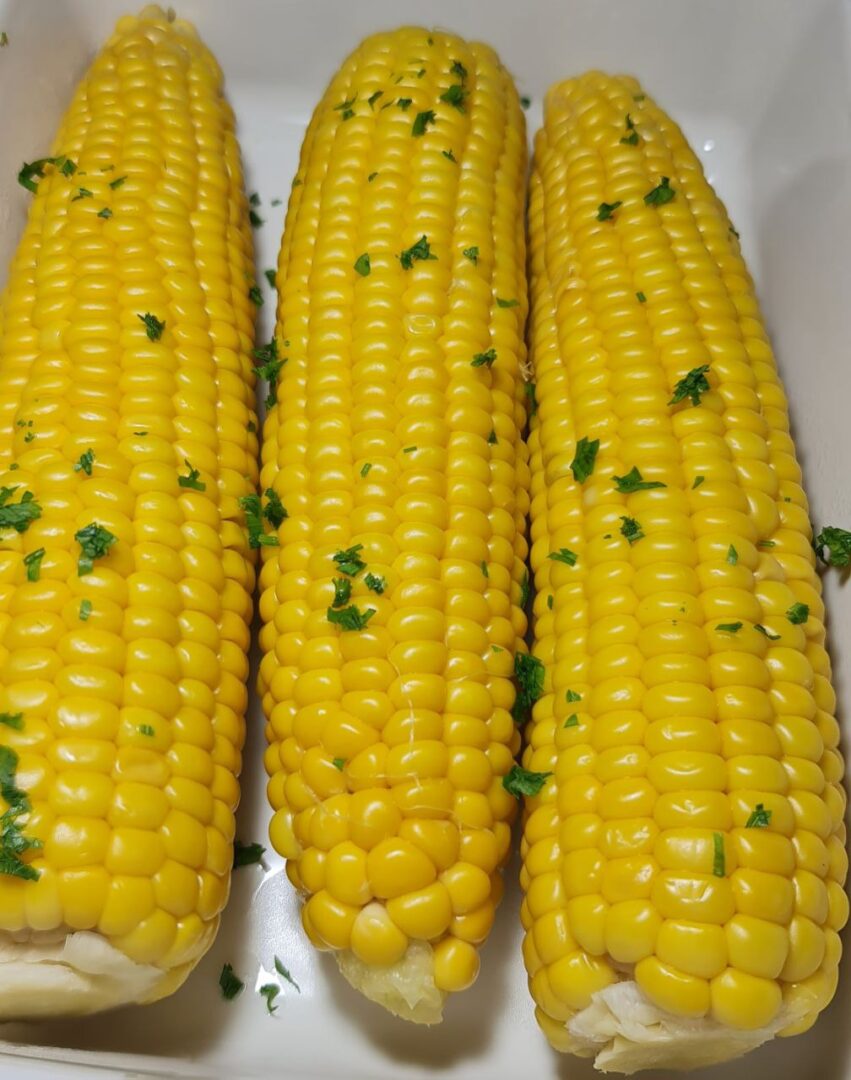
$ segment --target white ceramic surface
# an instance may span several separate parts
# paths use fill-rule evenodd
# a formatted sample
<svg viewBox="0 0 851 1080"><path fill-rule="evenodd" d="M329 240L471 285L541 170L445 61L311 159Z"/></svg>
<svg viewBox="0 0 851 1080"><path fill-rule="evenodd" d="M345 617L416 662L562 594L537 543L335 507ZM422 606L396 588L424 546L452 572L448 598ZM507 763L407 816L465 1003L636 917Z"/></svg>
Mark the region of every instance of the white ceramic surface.
<svg viewBox="0 0 851 1080"><path fill-rule="evenodd" d="M443 26L494 44L532 102L530 129L539 121L541 96L548 83L591 67L634 73L684 127L736 222L763 303L786 382L815 522L851 526L851 361L851 154L848 59L851 0L387 0L175 0L179 14L194 21L220 61L237 116L250 190L261 194L258 271L275 264L285 207L269 203L288 194L308 113L337 65L365 33L408 21ZM593 1073L587 1064L553 1055L535 1026L521 963L516 862L508 868L508 890L475 987L449 1004L443 1026L428 1030L408 1026L361 999L342 982L333 963L307 947L279 858L269 857L267 872L253 866L238 870L218 941L178 995L157 1005L89 1019L0 1028L0 1079L123 1076L403 1080L438 1076L447 1080L584 1080ZM133 0L0 0L0 26L10 41L0 52L0 285L23 224L30 196L14 182L20 162L43 156L75 82L120 13L132 9ZM851 1080L851 972L845 971L836 1001L811 1034L775 1043L731 1066L693 1074L701 1079ZM266 841L261 712L252 702L238 836ZM851 653L851 599L835 572L829 575L831 645L847 736L851 681L843 672ZM277 953L301 985L300 996L287 986L274 1019L254 991ZM216 980L226 960L246 982L246 991L232 1004L221 1000ZM271 332L272 295L267 291L261 336Z"/></svg>

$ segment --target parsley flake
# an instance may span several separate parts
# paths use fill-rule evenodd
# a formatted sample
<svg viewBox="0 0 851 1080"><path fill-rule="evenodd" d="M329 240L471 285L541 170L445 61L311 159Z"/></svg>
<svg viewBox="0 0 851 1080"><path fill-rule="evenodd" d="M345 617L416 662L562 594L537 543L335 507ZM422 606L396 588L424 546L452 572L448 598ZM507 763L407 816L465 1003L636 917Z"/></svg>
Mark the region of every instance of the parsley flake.
<svg viewBox="0 0 851 1080"><path fill-rule="evenodd" d="M630 517L621 516L622 525L620 531L622 535L626 538L631 546L644 537L644 534L638 521Z"/></svg>
<svg viewBox="0 0 851 1080"><path fill-rule="evenodd" d="M403 269L408 270L412 268L414 261L436 260L437 257L431 253L429 243L424 233L416 243L409 248L402 251L399 256L400 261Z"/></svg>
<svg viewBox="0 0 851 1080"><path fill-rule="evenodd" d="M644 481L638 468L635 465L628 473L623 476L613 476L612 478L615 483L616 491L623 494L630 494L638 491L665 488L667 484L657 481Z"/></svg>
<svg viewBox="0 0 851 1080"><path fill-rule="evenodd" d="M78 575L82 576L92 571L94 560L106 556L109 550L117 541L117 537L108 530L94 522L75 532L75 538L80 545L81 553L78 559Z"/></svg>
<svg viewBox="0 0 851 1080"><path fill-rule="evenodd" d="M692 405L696 406L700 404L702 394L711 390L705 375L710 365L706 364L693 369L677 382L674 391L673 396L667 405L676 405L687 397L691 399Z"/></svg>
<svg viewBox="0 0 851 1080"><path fill-rule="evenodd" d="M705 476L701 475L697 475L694 480L692 486L692 490L698 488L705 480Z"/></svg>
<svg viewBox="0 0 851 1080"><path fill-rule="evenodd" d="M371 270L370 257L368 253L362 253L356 260L354 264L354 269L360 276L364 277L369 276Z"/></svg>
<svg viewBox="0 0 851 1080"><path fill-rule="evenodd" d="M366 563L360 558L359 553L363 548L363 544L356 544L347 549L341 550L334 554L333 560L337 565L339 572L351 577L356 576L366 568Z"/></svg>
<svg viewBox="0 0 851 1080"><path fill-rule="evenodd" d="M644 204L651 205L661 206L673 200L675 196L675 191L670 186L670 182L668 177L663 176L660 183L644 196Z"/></svg>
<svg viewBox="0 0 851 1080"><path fill-rule="evenodd" d="M433 110L427 110L417 114L412 126L412 137L420 137L426 133L428 124L436 124L436 116Z"/></svg>
<svg viewBox="0 0 851 1080"><path fill-rule="evenodd" d="M772 815L772 810L766 810L762 803L757 803L755 808L748 817L745 828L765 828L769 826Z"/></svg>
<svg viewBox="0 0 851 1080"><path fill-rule="evenodd" d="M780 640L781 635L773 633L761 624L754 624L754 629L768 639L772 641Z"/></svg>
<svg viewBox="0 0 851 1080"><path fill-rule="evenodd" d="M93 464L95 457L94 451L90 448L83 453L73 467L75 472L84 471L88 476L92 476Z"/></svg>
<svg viewBox="0 0 851 1080"><path fill-rule="evenodd" d="M360 471L361 477L366 477L370 471L372 467L372 463L366 462L362 467Z"/></svg>
<svg viewBox="0 0 851 1080"><path fill-rule="evenodd" d="M92 611L92 604L91 600L85 598L81 600L79 611L79 619L82 621L87 621Z"/></svg>
<svg viewBox="0 0 851 1080"><path fill-rule="evenodd" d="M151 342L155 342L160 340L166 325L165 321L160 321L156 316L150 313L136 315L138 319L143 322L147 336Z"/></svg>
<svg viewBox="0 0 851 1080"><path fill-rule="evenodd" d="M478 246L472 246L462 251L462 255L475 265L478 263L479 251Z"/></svg>
<svg viewBox="0 0 851 1080"><path fill-rule="evenodd" d="M715 832L713 836L713 875L717 877L726 877L724 837L721 833Z"/></svg>
<svg viewBox="0 0 851 1080"><path fill-rule="evenodd" d="M381 576L368 572L363 579L368 589L378 594L382 594L385 590L386 586L386 580Z"/></svg>
<svg viewBox="0 0 851 1080"><path fill-rule="evenodd" d="M255 549L265 546L280 546L277 536L266 534L263 523L263 513L260 496L254 493L248 495L242 496L238 499L238 505L244 510L249 543L250 548Z"/></svg>
<svg viewBox="0 0 851 1080"><path fill-rule="evenodd" d="M471 362L471 367L479 367L486 366L491 369L497 358L496 349L492 347L484 352L475 354Z"/></svg>
<svg viewBox="0 0 851 1080"><path fill-rule="evenodd" d="M731 544L728 548L726 559L727 563L734 566L738 563L738 553L735 547Z"/></svg>
<svg viewBox="0 0 851 1080"><path fill-rule="evenodd" d="M444 102L455 108L460 112L465 112L465 100L468 95L462 84L452 84L439 96L439 100Z"/></svg>
<svg viewBox="0 0 851 1080"><path fill-rule="evenodd" d="M248 289L248 298L258 307L263 306L264 300L261 292L258 286L255 284Z"/></svg>
<svg viewBox="0 0 851 1080"><path fill-rule="evenodd" d="M520 726L528 720L533 705L540 698L544 688L545 669L541 660L529 653L517 652L514 658L514 672L517 685L516 699L511 711L514 721Z"/></svg>
<svg viewBox="0 0 851 1080"><path fill-rule="evenodd" d="M842 528L829 526L823 528L816 538L813 545L820 560L826 564L840 568L846 568L851 562L851 532ZM827 548L827 558L824 552Z"/></svg>
<svg viewBox="0 0 851 1080"><path fill-rule="evenodd" d="M614 212L623 205L621 200L611 203L602 202L598 207L596 216L598 221L614 220Z"/></svg>
<svg viewBox="0 0 851 1080"><path fill-rule="evenodd" d="M371 94L367 100L370 109L373 109L375 103L383 94L383 90L378 90Z"/></svg>
<svg viewBox="0 0 851 1080"><path fill-rule="evenodd" d="M590 440L584 436L577 442L574 458L570 466L576 483L582 483L590 477L594 470L596 459L600 444L600 439Z"/></svg>
<svg viewBox="0 0 851 1080"><path fill-rule="evenodd" d="M0 723L15 730L22 730L24 725L23 722L23 713L12 713L2 712L0 715Z"/></svg>
<svg viewBox="0 0 851 1080"><path fill-rule="evenodd" d="M349 603L351 597L352 583L349 578L335 578L332 581L335 592L331 607L338 608L343 607Z"/></svg>
<svg viewBox="0 0 851 1080"><path fill-rule="evenodd" d="M206 490L206 484L198 479L200 475L200 470L193 468L188 459L184 459L184 463L189 471L187 475L180 475L178 478L178 483L180 487L186 488L202 492Z"/></svg>
<svg viewBox="0 0 851 1080"><path fill-rule="evenodd" d="M279 376L287 358L278 358L277 338L273 337L269 343L253 350L253 357L261 362L252 369L256 375L266 381L269 387L265 403L267 408L273 407L277 402L277 392Z"/></svg>
<svg viewBox="0 0 851 1080"><path fill-rule="evenodd" d="M299 994L300 992L300 988L291 975L287 968L283 966L277 955L274 958L274 966L276 972L296 989Z"/></svg>
<svg viewBox="0 0 851 1080"><path fill-rule="evenodd" d="M442 151L442 155L450 161L457 164L457 160L454 155L453 151L450 149L446 149Z"/></svg>
<svg viewBox="0 0 851 1080"><path fill-rule="evenodd" d="M260 863L265 852L265 847L257 842L251 842L245 845L237 839L234 843L234 848L233 869L241 867Z"/></svg>
<svg viewBox="0 0 851 1080"><path fill-rule="evenodd" d="M507 309L513 308L519 306L519 300L515 299L504 299L497 296L496 301L498 308Z"/></svg>
<svg viewBox="0 0 851 1080"><path fill-rule="evenodd" d="M557 551L549 553L548 558L553 561L562 563L571 567L575 566L578 558L577 554L569 549L562 548Z"/></svg>
<svg viewBox="0 0 851 1080"><path fill-rule="evenodd" d="M277 1007L274 1002L280 992L280 987L275 984L265 984L259 987L258 993L265 999L268 1014L273 1015L277 1011Z"/></svg>
<svg viewBox="0 0 851 1080"><path fill-rule="evenodd" d="M26 577L28 581L35 582L39 580L41 563L45 554L45 549L42 547L31 552L23 558L23 562L27 569Z"/></svg>
<svg viewBox="0 0 851 1080"><path fill-rule="evenodd" d="M535 797L540 793L547 779L551 776L553 772L538 772L527 770L521 766L515 764L503 778L502 782L504 789L517 798L525 797Z"/></svg>
<svg viewBox="0 0 851 1080"><path fill-rule="evenodd" d="M571 703L579 702L582 700L581 695L570 689L568 689L566 695L566 702Z"/></svg>
<svg viewBox="0 0 851 1080"><path fill-rule="evenodd" d="M272 526L277 529L289 515L278 494L271 488L267 488L265 492L267 503L263 510L263 515Z"/></svg>
<svg viewBox="0 0 851 1080"><path fill-rule="evenodd" d="M329 622L340 626L343 631L362 631L375 613L375 609L369 608L362 612L353 604L341 609L327 608L327 617Z"/></svg>
<svg viewBox="0 0 851 1080"><path fill-rule="evenodd" d="M799 625L804 623L808 620L809 612L809 606L801 602L796 602L787 610L786 614L788 621L794 625Z"/></svg>
<svg viewBox="0 0 851 1080"><path fill-rule="evenodd" d="M235 975L232 965L226 963L223 967L219 979L219 984L222 995L226 1000L233 1000L244 988L244 983Z"/></svg>
<svg viewBox="0 0 851 1080"><path fill-rule="evenodd" d="M717 631L735 634L742 628L743 624L742 622L733 622L731 623L719 624L715 627Z"/></svg>

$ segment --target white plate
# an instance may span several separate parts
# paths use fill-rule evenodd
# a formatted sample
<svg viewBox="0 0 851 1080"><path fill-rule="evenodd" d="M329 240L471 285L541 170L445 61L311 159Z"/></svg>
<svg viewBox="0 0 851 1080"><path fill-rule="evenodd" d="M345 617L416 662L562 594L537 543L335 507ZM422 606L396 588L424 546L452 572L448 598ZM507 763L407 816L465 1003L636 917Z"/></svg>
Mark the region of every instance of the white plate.
<svg viewBox="0 0 851 1080"><path fill-rule="evenodd" d="M851 144L848 109L848 7L842 0L536 0L276 0L191 0L176 7L196 24L222 65L238 120L249 186L261 194L258 270L275 265L284 209L269 202L288 195L306 121L326 82L345 55L370 31L412 21L444 26L493 43L532 101L530 129L539 121L541 94L550 82L593 66L635 74L685 128L740 231L779 355L816 522L851 525L851 356ZM271 857L266 875L257 867L238 870L218 941L178 995L156 1005L88 1019L0 1028L0 1078L105 1075L253 1078L272 1076L393 1080L440 1075L445 1080L587 1078L590 1066L552 1054L535 1026L521 962L516 863L509 868L510 885L475 988L450 1002L443 1026L428 1030L407 1026L357 996L338 976L333 962L308 948L279 859ZM73 86L115 21L135 0L0 0L0 27L10 39L0 56L0 283L22 227L30 197L14 181L21 162L44 156ZM850 1080L849 978L845 975L836 1001L811 1034L775 1043L733 1065L698 1075L738 1080L770 1075L775 1080ZM238 836L265 842L266 824L261 717L255 700L252 705ZM851 648L851 607L834 572L829 581L832 656L840 673ZM276 952L289 967L303 992L286 989L274 1019L254 991ZM246 992L230 1004L220 998L217 975L226 960L246 982ZM261 335L270 335L272 304L266 302ZM837 687L844 705L851 691L841 674Z"/></svg>

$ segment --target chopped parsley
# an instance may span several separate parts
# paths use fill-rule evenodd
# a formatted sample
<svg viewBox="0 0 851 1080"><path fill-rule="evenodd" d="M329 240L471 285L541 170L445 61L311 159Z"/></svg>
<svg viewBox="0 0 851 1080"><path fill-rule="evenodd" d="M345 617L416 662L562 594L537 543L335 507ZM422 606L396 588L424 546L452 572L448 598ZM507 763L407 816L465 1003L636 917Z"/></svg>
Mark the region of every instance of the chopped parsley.
<svg viewBox="0 0 851 1080"><path fill-rule="evenodd" d="M479 251L478 246L472 246L462 251L462 255L475 265L478 263Z"/></svg>
<svg viewBox="0 0 851 1080"><path fill-rule="evenodd" d="M343 631L362 631L375 613L375 609L369 608L362 612L353 604L341 609L327 608L327 617L329 622L340 626Z"/></svg>
<svg viewBox="0 0 851 1080"><path fill-rule="evenodd" d="M628 473L623 476L612 476L617 492L624 494L629 494L643 490L648 490L667 487L664 483L657 481L644 481L638 468L635 465Z"/></svg>
<svg viewBox="0 0 851 1080"><path fill-rule="evenodd" d="M276 269L268 269L264 271L264 275L269 285L272 289L276 288Z"/></svg>
<svg viewBox="0 0 851 1080"><path fill-rule="evenodd" d="M550 593L547 598L547 606L549 610L553 610L554 604L554 596Z"/></svg>
<svg viewBox="0 0 851 1080"><path fill-rule="evenodd" d="M596 459L600 444L600 439L590 440L584 436L577 442L575 454L570 466L573 473L574 479L577 483L582 483L591 476L594 470Z"/></svg>
<svg viewBox="0 0 851 1080"><path fill-rule="evenodd" d="M741 621L729 623L719 624L715 627L717 631L725 632L735 634L742 628L743 624Z"/></svg>
<svg viewBox="0 0 851 1080"><path fill-rule="evenodd" d="M85 187L80 187L77 189L77 193L70 201L75 202L85 198L93 198L93 192Z"/></svg>
<svg viewBox="0 0 851 1080"><path fill-rule="evenodd" d="M253 357L261 362L252 369L256 375L266 381L269 387L265 403L268 409L277 404L277 392L278 382L281 370L286 362L286 358L278 358L277 338L273 337L269 343L253 350Z"/></svg>
<svg viewBox="0 0 851 1080"><path fill-rule="evenodd" d="M726 559L727 563L734 566L738 563L738 553L735 547L731 544L728 548Z"/></svg>
<svg viewBox="0 0 851 1080"><path fill-rule="evenodd" d="M261 203L261 199L258 192L252 192L249 197L249 205L253 207L258 207Z"/></svg>
<svg viewBox="0 0 851 1080"><path fill-rule="evenodd" d="M368 589L378 594L383 594L386 587L386 580L381 576L368 572L363 579Z"/></svg>
<svg viewBox="0 0 851 1080"><path fill-rule="evenodd" d="M436 124L436 116L433 110L427 110L417 114L412 126L412 137L420 137L426 133L428 124Z"/></svg>
<svg viewBox="0 0 851 1080"><path fill-rule="evenodd" d="M346 759L341 757L336 758L332 759L332 763L336 769L342 772L344 768L346 763Z"/></svg>
<svg viewBox="0 0 851 1080"><path fill-rule="evenodd" d="M82 621L87 621L92 611L92 604L91 600L83 598L80 603L79 614L79 619Z"/></svg>
<svg viewBox="0 0 851 1080"><path fill-rule="evenodd" d="M362 253L356 260L354 264L354 269L360 276L364 277L369 276L371 270L370 257L368 253Z"/></svg>
<svg viewBox="0 0 851 1080"><path fill-rule="evenodd" d="M757 542L758 547L770 549L776 547L776 541L764 539Z"/></svg>
<svg viewBox="0 0 851 1080"><path fill-rule="evenodd" d="M234 869L248 865L260 863L265 852L265 847L257 842L252 842L245 845L237 839L234 843L234 852L233 867Z"/></svg>
<svg viewBox="0 0 851 1080"><path fill-rule="evenodd" d="M347 549L339 551L333 556L333 560L337 565L339 572L351 577L356 576L366 568L366 563L360 558L359 553L363 548L363 544L356 544Z"/></svg>
<svg viewBox="0 0 851 1080"><path fill-rule="evenodd" d="M17 753L9 747L0 745L0 793L9 806L0 819L0 874L19 877L28 880L37 880L41 874L37 869L24 862L20 857L26 851L42 848L42 843L39 839L25 837L17 820L21 815L30 813L31 805L26 794L17 787L16 774L19 761Z"/></svg>
<svg viewBox="0 0 851 1080"><path fill-rule="evenodd" d="M402 111L406 111L412 103L412 99L408 98L401 98L397 100L397 105Z"/></svg>
<svg viewBox="0 0 851 1080"><path fill-rule="evenodd" d="M267 534L264 529L263 518L263 513L260 496L255 493L239 497L238 503L245 513L247 531L250 548L255 549L265 546L280 546L277 536Z"/></svg>
<svg viewBox="0 0 851 1080"><path fill-rule="evenodd" d="M602 221L613 220L615 211L623 205L620 200L613 203L608 203L604 202L599 205L596 216L598 221Z"/></svg>
<svg viewBox="0 0 851 1080"><path fill-rule="evenodd" d="M519 300L515 299L504 299L497 296L496 301L498 307L504 309L513 308L519 306Z"/></svg>
<svg viewBox="0 0 851 1080"><path fill-rule="evenodd" d="M403 454L409 454L415 452L418 448L414 445L403 448Z"/></svg>
<svg viewBox="0 0 851 1080"><path fill-rule="evenodd" d="M489 574L488 565L486 561L482 560L480 564L480 568L482 573L485 578L489 578Z"/></svg>
<svg viewBox="0 0 851 1080"><path fill-rule="evenodd" d="M521 107L525 110L529 109L531 105L531 98L526 95L520 95L520 101Z"/></svg>
<svg viewBox="0 0 851 1080"><path fill-rule="evenodd" d="M475 354L471 362L471 367L478 367L487 366L488 368L492 367L497 358L496 349L492 347L484 352Z"/></svg>
<svg viewBox="0 0 851 1080"><path fill-rule="evenodd" d="M258 286L255 284L249 288L248 295L249 299L258 307L262 306L264 302L262 294Z"/></svg>
<svg viewBox="0 0 851 1080"><path fill-rule="evenodd" d="M801 602L796 602L787 610L786 614L788 621L794 625L799 625L804 623L808 620L809 612L809 606Z"/></svg>
<svg viewBox="0 0 851 1080"><path fill-rule="evenodd" d="M851 532L841 528L828 526L823 528L816 538L813 545L817 555L825 564L841 568L847 567L851 561ZM827 548L827 558L824 552Z"/></svg>
<svg viewBox="0 0 851 1080"><path fill-rule="evenodd" d="M399 258L403 269L407 270L411 269L415 261L435 260L436 256L431 253L428 239L424 233L415 244L400 253Z"/></svg>
<svg viewBox="0 0 851 1080"><path fill-rule="evenodd" d="M117 537L108 530L94 522L75 532L75 539L80 543L81 553L78 560L78 574L82 576L89 573L93 570L93 563L95 559L104 557L112 546L117 541Z"/></svg>
<svg viewBox="0 0 851 1080"><path fill-rule="evenodd" d="M724 837L721 833L715 832L713 836L713 875L717 877L726 877Z"/></svg>
<svg viewBox="0 0 851 1080"><path fill-rule="evenodd" d="M257 228L261 227L264 223L264 219L261 218L253 208L249 208L249 221L252 227Z"/></svg>
<svg viewBox="0 0 851 1080"><path fill-rule="evenodd" d="M762 803L757 803L756 807L749 816L746 822L745 828L765 828L769 826L772 815L772 810L766 810Z"/></svg>
<svg viewBox="0 0 851 1080"><path fill-rule="evenodd" d="M488 436L487 441L488 445L496 445L498 441L495 430L492 429Z"/></svg>
<svg viewBox="0 0 851 1080"><path fill-rule="evenodd" d="M26 577L28 581L34 582L39 581L41 564L45 554L45 549L42 547L31 552L23 558L23 562L27 569Z"/></svg>
<svg viewBox="0 0 851 1080"><path fill-rule="evenodd" d="M367 100L370 109L373 109L375 103L383 94L383 90L378 90L371 94Z"/></svg>
<svg viewBox="0 0 851 1080"><path fill-rule="evenodd" d="M127 179L127 175L119 177L109 183L110 189L116 190L122 186Z"/></svg>
<svg viewBox="0 0 851 1080"><path fill-rule="evenodd" d="M772 641L780 640L781 635L773 633L761 624L754 624L754 629L761 634Z"/></svg>
<svg viewBox="0 0 851 1080"><path fill-rule="evenodd" d="M548 558L553 561L562 563L571 567L575 566L578 558L577 554L569 549L562 548L557 551L548 553Z"/></svg>
<svg viewBox="0 0 851 1080"><path fill-rule="evenodd" d="M563 726L564 728L577 727L579 726L579 722L578 715L574 713L569 716L565 722Z"/></svg>
<svg viewBox="0 0 851 1080"><path fill-rule="evenodd" d="M146 724L142 724L138 726L138 730L140 734L146 737L155 737L155 730L152 725Z"/></svg>
<svg viewBox="0 0 851 1080"><path fill-rule="evenodd" d="M628 134L620 138L620 143L634 146L639 144L639 135L634 123L629 113L626 113L625 123Z"/></svg>
<svg viewBox="0 0 851 1080"><path fill-rule="evenodd" d="M439 97L440 100L452 106L461 112L465 112L465 100L468 94L462 84L451 84Z"/></svg>
<svg viewBox="0 0 851 1080"><path fill-rule="evenodd" d="M155 342L160 340L166 325L165 321L160 321L156 316L150 313L136 315L138 319L143 322L147 336L151 342Z"/></svg>
<svg viewBox="0 0 851 1080"><path fill-rule="evenodd" d="M23 713L12 713L2 712L0 715L0 724L4 725L18 731L23 730Z"/></svg>
<svg viewBox="0 0 851 1080"><path fill-rule="evenodd" d="M24 533L31 523L41 517L41 508L31 491L25 491L19 503L8 503L10 499L19 488L15 486L9 487L3 486L0 490L0 528L11 528L20 533Z"/></svg>
<svg viewBox="0 0 851 1080"><path fill-rule="evenodd" d="M517 692L515 701L511 711L515 724L524 724L528 719L533 705L540 698L544 688L545 669L541 660L529 653L517 652L514 658L514 670L517 686Z"/></svg>
<svg viewBox="0 0 851 1080"><path fill-rule="evenodd" d="M709 391L710 387L705 375L711 365L705 364L691 370L681 379L676 384L672 398L667 404L674 405L682 401L687 397L691 399L692 406L700 405L701 395Z"/></svg>
<svg viewBox="0 0 851 1080"><path fill-rule="evenodd" d="M636 296L640 304L646 303L647 298L643 291L637 291Z"/></svg>
<svg viewBox="0 0 851 1080"><path fill-rule="evenodd" d="M738 239L740 239L740 234L731 223L728 227L728 231Z"/></svg>
<svg viewBox="0 0 851 1080"><path fill-rule="evenodd" d="M529 400L528 411L529 418L536 415L538 407L536 397L536 383L532 382L527 382L524 387L525 393Z"/></svg>
<svg viewBox="0 0 851 1080"><path fill-rule="evenodd" d="M668 177L663 176L660 183L644 196L644 203L647 205L653 205L660 206L672 201L675 196L675 191L670 186L670 182Z"/></svg>
<svg viewBox="0 0 851 1080"><path fill-rule="evenodd" d="M296 989L299 994L300 992L300 988L291 975L287 968L283 966L283 965L277 956L274 957L274 967L276 972Z"/></svg>
<svg viewBox="0 0 851 1080"><path fill-rule="evenodd" d="M222 995L226 1000L233 1000L244 988L244 983L235 974L231 964L225 963L222 969L219 979L219 984Z"/></svg>
<svg viewBox="0 0 851 1080"><path fill-rule="evenodd" d="M335 578L332 581L335 592L331 607L337 608L343 607L349 603L351 597L352 583L349 578Z"/></svg>
<svg viewBox="0 0 851 1080"><path fill-rule="evenodd" d="M379 175L378 171L373 171L375 172L370 173L367 178L368 182L370 183Z"/></svg>
<svg viewBox="0 0 851 1080"><path fill-rule="evenodd" d="M95 457L94 451L90 448L83 453L73 467L75 472L84 471L88 476L92 476L93 464Z"/></svg>
<svg viewBox="0 0 851 1080"><path fill-rule="evenodd" d="M705 475L697 475L694 480L692 486L692 490L698 488L705 480Z"/></svg>
<svg viewBox="0 0 851 1080"><path fill-rule="evenodd" d="M467 79L468 73L464 65L456 59L453 62L450 69L450 73L457 76L463 82Z"/></svg>
<svg viewBox="0 0 851 1080"><path fill-rule="evenodd" d="M515 764L508 773L504 776L502 781L504 789L517 798L524 796L529 797L535 797L540 793L547 779L551 776L553 772L534 772Z"/></svg>
<svg viewBox="0 0 851 1080"><path fill-rule="evenodd" d="M110 219L113 215L113 211L108 207L104 207L98 212L97 217L103 219Z"/></svg>
<svg viewBox="0 0 851 1080"><path fill-rule="evenodd" d="M259 987L258 993L265 999L268 1014L272 1015L277 1011L277 1007L274 1002L280 992L280 987L275 984L265 984Z"/></svg>
<svg viewBox="0 0 851 1080"><path fill-rule="evenodd" d="M265 492L267 503L263 510L263 514L267 520L274 528L278 528L289 515L279 496L272 488L267 488Z"/></svg>
<svg viewBox="0 0 851 1080"><path fill-rule="evenodd" d="M372 467L372 463L366 462L362 467L360 471L361 477L366 477L370 471Z"/></svg>
<svg viewBox="0 0 851 1080"><path fill-rule="evenodd" d="M45 166L53 165L59 169L65 177L69 177L76 172L77 165L70 159L64 156L53 158L43 158L30 163L24 163L17 175L18 183L32 193L37 193L37 182L35 178L43 178Z"/></svg>
<svg viewBox="0 0 851 1080"><path fill-rule="evenodd" d="M531 583L528 570L524 570L524 574L520 584L520 593L519 604L520 608L525 610L528 604L531 593Z"/></svg>
<svg viewBox="0 0 851 1080"><path fill-rule="evenodd" d="M333 107L335 111L340 111L344 112L350 109L353 104L357 101L357 95Z"/></svg>
<svg viewBox="0 0 851 1080"><path fill-rule="evenodd" d="M631 517L621 516L622 525L620 531L623 536L627 539L630 545L633 545L645 536L638 521Z"/></svg>
<svg viewBox="0 0 851 1080"><path fill-rule="evenodd" d="M566 695L566 702L571 703L579 702L582 700L581 696L574 691L568 688Z"/></svg>
<svg viewBox="0 0 851 1080"><path fill-rule="evenodd" d="M442 155L450 161L457 164L457 159L456 159L452 150L448 149L442 151Z"/></svg>
<svg viewBox="0 0 851 1080"><path fill-rule="evenodd" d="M206 490L206 483L197 479L200 475L200 470L194 468L188 459L184 459L184 463L189 471L187 475L180 475L178 478L178 483L180 487L186 488L202 492Z"/></svg>

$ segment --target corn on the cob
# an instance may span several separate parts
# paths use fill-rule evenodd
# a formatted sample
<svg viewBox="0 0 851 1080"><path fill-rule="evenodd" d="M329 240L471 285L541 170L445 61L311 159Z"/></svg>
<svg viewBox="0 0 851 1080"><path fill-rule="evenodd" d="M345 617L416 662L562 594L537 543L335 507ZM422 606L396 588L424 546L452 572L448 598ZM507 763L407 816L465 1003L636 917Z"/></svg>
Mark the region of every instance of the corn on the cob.
<svg viewBox="0 0 851 1080"><path fill-rule="evenodd" d="M603 1069L628 1072L647 1065L692 1066L731 1057L771 1037L805 1030L833 996L847 912L843 769L810 525L782 387L735 231L678 128L631 80L592 73L551 89L536 144L530 206L531 348L539 408L530 440L536 654L546 666L545 691L535 707L524 762L540 792L527 803L523 844L524 954L539 1021L554 1047L593 1057Z"/></svg>
<svg viewBox="0 0 851 1080"><path fill-rule="evenodd" d="M252 490L256 476L252 373L253 315L248 295L252 248L232 113L222 96L220 70L191 28L154 8L122 21L79 87L54 144L52 160L22 169L21 179L37 192L0 306L0 791L5 811L0 838L0 1017L80 1012L163 996L178 986L212 941L228 894L242 743L253 569L238 499Z"/></svg>
<svg viewBox="0 0 851 1080"><path fill-rule="evenodd" d="M370 997L411 1020L438 1021L446 993L466 988L478 973L478 951L493 921L515 805L501 783L520 744L512 717L512 663L527 626L521 609L528 471L521 433L525 415L521 373L526 305L523 210L525 158L524 121L514 86L491 50L436 31L409 28L367 39L334 77L309 126L290 203L278 269L279 303L276 343L280 383L264 428L261 487L277 493L289 514L262 554L260 687L267 720L271 843L288 858L287 875L304 897L303 926L316 947L335 950L345 977Z"/></svg>

